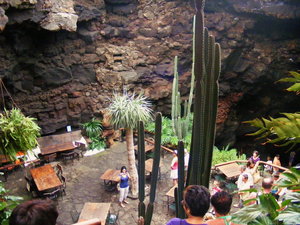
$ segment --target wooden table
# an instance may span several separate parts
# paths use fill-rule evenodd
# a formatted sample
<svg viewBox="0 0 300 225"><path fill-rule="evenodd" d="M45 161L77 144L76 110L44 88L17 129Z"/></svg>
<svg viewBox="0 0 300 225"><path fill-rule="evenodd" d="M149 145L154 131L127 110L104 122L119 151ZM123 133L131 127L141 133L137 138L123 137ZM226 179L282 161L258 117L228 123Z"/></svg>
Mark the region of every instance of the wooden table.
<svg viewBox="0 0 300 225"><path fill-rule="evenodd" d="M176 197L174 195L174 191L176 187L177 189L177 185L174 186L165 194L169 197L174 197L172 198Z"/></svg>
<svg viewBox="0 0 300 225"><path fill-rule="evenodd" d="M45 155L53 153L66 151L73 150L78 146L73 145L73 143L71 142L66 142L64 143L63 143L51 145L46 146L41 148L41 155Z"/></svg>
<svg viewBox="0 0 300 225"><path fill-rule="evenodd" d="M240 166L235 162L232 163L224 165L217 166L215 167L221 171L221 172L225 174L225 176L229 178L237 176L241 175L240 174Z"/></svg>
<svg viewBox="0 0 300 225"><path fill-rule="evenodd" d="M145 147L145 152L152 151L154 149L154 145L152 145L146 144ZM135 152L136 151L138 150L138 146L136 144L134 147Z"/></svg>
<svg viewBox="0 0 300 225"><path fill-rule="evenodd" d="M78 222L82 222L88 220L96 218L100 220L103 225L105 224L107 216L109 212L109 210L111 203L94 203L88 202L86 203L85 203L78 220Z"/></svg>
<svg viewBox="0 0 300 225"><path fill-rule="evenodd" d="M153 165L153 158L151 158L145 161L145 171L150 173L151 176ZM161 173L160 168L162 164L162 163L161 159L160 162L158 174L158 177L159 181L161 177Z"/></svg>
<svg viewBox="0 0 300 225"><path fill-rule="evenodd" d="M170 202L170 198L173 198L171 199L175 198L174 194L175 188L179 187L176 185L174 186L166 193L167 199L168 211L170 207L170 206L174 203Z"/></svg>
<svg viewBox="0 0 300 225"><path fill-rule="evenodd" d="M119 179L120 170L108 169L104 172L104 174L100 175L102 176L99 178L104 180L105 189L108 191L115 191L116 189L117 183L119 182L120 178Z"/></svg>
<svg viewBox="0 0 300 225"><path fill-rule="evenodd" d="M62 184L60 180L54 170L52 166L48 164L44 166L36 168L30 170L30 172L39 191L44 191L53 188L62 186Z"/></svg>

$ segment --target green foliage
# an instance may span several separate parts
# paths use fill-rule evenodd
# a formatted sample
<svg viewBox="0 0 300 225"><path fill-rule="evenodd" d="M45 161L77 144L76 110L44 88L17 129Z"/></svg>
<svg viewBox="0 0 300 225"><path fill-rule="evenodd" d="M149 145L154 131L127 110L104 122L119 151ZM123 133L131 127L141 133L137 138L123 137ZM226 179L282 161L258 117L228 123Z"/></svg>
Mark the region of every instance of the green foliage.
<svg viewBox="0 0 300 225"><path fill-rule="evenodd" d="M9 191L5 189L2 182L0 180L0 199L1 197L0 206L0 224L3 225L8 225L9 223L9 218L13 210L20 202L23 198L15 196L8 195Z"/></svg>
<svg viewBox="0 0 300 225"><path fill-rule="evenodd" d="M272 224L276 225L282 224L287 225L294 224L298 224L300 219L300 194L299 190L300 186L300 171L292 167L289 171L282 173L286 177L281 179L278 183L278 187L286 187L290 190L296 190L299 192L288 192L285 196L283 201L279 204L271 194L262 194L255 199L259 201L258 205L254 205L246 206L237 212L233 214L233 222L240 223L252 225L265 224L267 225Z"/></svg>
<svg viewBox="0 0 300 225"><path fill-rule="evenodd" d="M280 204L276 201L275 197L270 194L265 194L259 195L256 199L260 203L246 206L232 215L233 222L240 224L257 225L275 225L284 224L282 225L298 224L300 217L300 193L294 193L290 194L287 194L284 201ZM289 197L292 195L294 197Z"/></svg>
<svg viewBox="0 0 300 225"><path fill-rule="evenodd" d="M243 154L239 156L237 152L237 149L233 148L234 149L229 149L229 145L227 145L224 149L224 146L221 150L219 149L215 146L213 150L213 154L212 163L213 166L220 163L236 160L246 160L246 156L247 155Z"/></svg>
<svg viewBox="0 0 300 225"><path fill-rule="evenodd" d="M275 144L278 146L286 146L291 145L290 149L294 147L296 144L300 143L300 113L281 113L286 117L272 118L271 116L269 120L264 118L260 119L257 118L253 120L249 121L244 122L249 124L260 129L255 132L247 135L254 136L259 136L258 139L267 138L266 143L270 143Z"/></svg>
<svg viewBox="0 0 300 225"><path fill-rule="evenodd" d="M88 137L91 138L99 137L101 135L102 131L102 121L100 120L98 120L94 118L92 118L92 120L88 122L82 124L83 128L85 131Z"/></svg>
<svg viewBox="0 0 300 225"><path fill-rule="evenodd" d="M261 119L257 118L253 120L249 121L245 121L245 123L249 123L252 126L259 128L256 132L247 135L254 136L259 136L258 139L262 139L266 138L267 139L265 143L271 143L277 146L290 146L289 150L290 150L300 143L300 112L294 113L281 113L286 117L273 118L267 119L263 118ZM296 92L296 94L300 94L300 74L296 72L290 72L290 76L294 78L283 78L278 81L281 82L293 82L296 83L286 90Z"/></svg>
<svg viewBox="0 0 300 225"><path fill-rule="evenodd" d="M174 131L172 127L172 120L167 117L162 117L162 132L161 141L163 145L168 144L175 146L177 146L178 142L178 137L176 136ZM153 133L155 132L155 123L152 121L147 123L145 129ZM190 146L191 140L191 133L189 133L185 136L184 141L186 143L186 147ZM192 127L192 120L190 120L189 127ZM192 113L190 116L192 117Z"/></svg>
<svg viewBox="0 0 300 225"><path fill-rule="evenodd" d="M122 95L114 94L111 100L111 103L108 108L111 118L110 122L113 124L115 128L128 128L132 129L136 128L138 120L139 121L147 122L150 118L151 120L152 114L151 105L149 101L147 101L146 97L141 94L138 95L132 94L131 95L126 92Z"/></svg>
<svg viewBox="0 0 300 225"><path fill-rule="evenodd" d="M92 141L89 145L89 149L102 149L106 147L106 144L104 139L102 138L95 137L91 137L91 141Z"/></svg>
<svg viewBox="0 0 300 225"><path fill-rule="evenodd" d="M292 71L291 72L290 70L289 75L293 77L292 78L290 77L280 79L279 82L293 82L294 84L285 90L289 91L296 92L296 94L300 94L300 73Z"/></svg>
<svg viewBox="0 0 300 225"><path fill-rule="evenodd" d="M280 180L278 183L279 187L286 187L290 190L300 190L300 171L295 168L290 168L290 171L286 172L285 171L282 175L286 176Z"/></svg>
<svg viewBox="0 0 300 225"><path fill-rule="evenodd" d="M17 152L21 151L26 152L29 150L31 150L37 146L37 137L40 136L40 127L33 121L37 120L35 118L27 117L18 109L13 109L9 111L4 109L4 113L0 114L0 150L1 154L8 155L11 159L15 159Z"/></svg>

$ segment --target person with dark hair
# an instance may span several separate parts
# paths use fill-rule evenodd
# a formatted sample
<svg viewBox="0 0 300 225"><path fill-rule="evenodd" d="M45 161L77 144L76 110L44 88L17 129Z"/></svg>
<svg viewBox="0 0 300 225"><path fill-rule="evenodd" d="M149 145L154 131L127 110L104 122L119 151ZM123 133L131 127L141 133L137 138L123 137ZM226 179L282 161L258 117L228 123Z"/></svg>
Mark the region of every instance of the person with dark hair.
<svg viewBox="0 0 300 225"><path fill-rule="evenodd" d="M39 199L35 200L27 201L17 206L13 211L9 219L9 225L55 225L58 216L58 212L56 207L52 200L40 200Z"/></svg>
<svg viewBox="0 0 300 225"><path fill-rule="evenodd" d="M260 162L259 153L258 151L253 151L253 155L251 156L249 160L253 161L254 164L256 164L259 160Z"/></svg>
<svg viewBox="0 0 300 225"><path fill-rule="evenodd" d="M170 220L167 224L168 225L179 225L200 224L204 225L203 220L204 215L205 215L209 208L210 204L210 194L207 188L203 186L197 185L189 185L189 186L185 188L183 195L183 200L182 202L184 210L187 216L187 219L174 218Z"/></svg>
<svg viewBox="0 0 300 225"><path fill-rule="evenodd" d="M128 201L127 203L126 199L128 195L129 189L129 182L130 176L128 172L127 173L127 168L124 166L122 166L121 169L119 176L120 182L120 194L119 203L121 207L125 207L126 206L122 203L128 204Z"/></svg>
<svg viewBox="0 0 300 225"><path fill-rule="evenodd" d="M232 225L234 224L230 222L232 216L228 215L230 211L232 202L232 196L228 193L224 191L222 191L214 194L211 198L211 203L213 207L217 218L212 220L207 221L208 225Z"/></svg>

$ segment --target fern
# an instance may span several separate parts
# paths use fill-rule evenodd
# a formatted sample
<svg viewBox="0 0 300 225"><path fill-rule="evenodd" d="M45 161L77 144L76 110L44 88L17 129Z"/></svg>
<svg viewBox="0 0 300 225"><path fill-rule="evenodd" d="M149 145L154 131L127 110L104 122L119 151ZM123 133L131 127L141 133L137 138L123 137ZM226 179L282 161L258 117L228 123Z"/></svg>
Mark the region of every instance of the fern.
<svg viewBox="0 0 300 225"><path fill-rule="evenodd" d="M285 90L289 91L296 92L296 94L300 94L300 73L292 71L290 71L289 73L290 77L291 75L292 77L283 78L278 81L279 82L293 82L294 84Z"/></svg>
<svg viewBox="0 0 300 225"><path fill-rule="evenodd" d="M246 135L253 136L259 136L258 139L267 138L266 142L262 144L271 143L277 146L286 146L291 145L290 149L294 147L296 144L300 143L300 113L282 113L285 117L274 118L270 117L270 119L263 118L261 119L256 118L256 119L250 121L246 121L243 123L248 123L252 126L259 128L256 132L248 134Z"/></svg>
<svg viewBox="0 0 300 225"><path fill-rule="evenodd" d="M236 160L245 160L247 155L243 154L239 156L237 152L237 149L233 148L234 149L228 149L230 148L228 144L224 149L224 147L220 150L216 147L214 147L213 153L212 164L213 166L220 163Z"/></svg>

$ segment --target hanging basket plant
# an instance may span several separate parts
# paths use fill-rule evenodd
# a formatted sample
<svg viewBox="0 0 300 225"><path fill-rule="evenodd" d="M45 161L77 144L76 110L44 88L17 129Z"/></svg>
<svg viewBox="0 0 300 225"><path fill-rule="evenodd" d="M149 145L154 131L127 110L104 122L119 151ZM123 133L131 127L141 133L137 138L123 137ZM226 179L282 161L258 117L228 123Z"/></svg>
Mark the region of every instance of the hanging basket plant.
<svg viewBox="0 0 300 225"><path fill-rule="evenodd" d="M37 141L37 137L40 136L40 128L35 122L36 118L26 117L19 109L8 110L5 109L3 113L0 113L0 154L3 154L7 156L11 159L15 159L17 152L21 152L25 153L30 150L36 147L38 143Z"/></svg>

